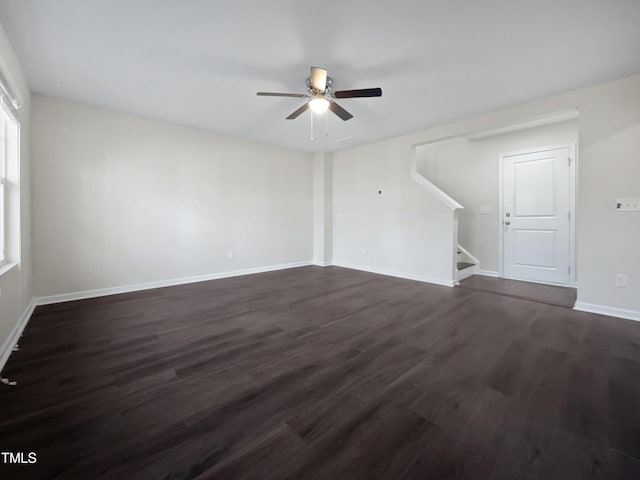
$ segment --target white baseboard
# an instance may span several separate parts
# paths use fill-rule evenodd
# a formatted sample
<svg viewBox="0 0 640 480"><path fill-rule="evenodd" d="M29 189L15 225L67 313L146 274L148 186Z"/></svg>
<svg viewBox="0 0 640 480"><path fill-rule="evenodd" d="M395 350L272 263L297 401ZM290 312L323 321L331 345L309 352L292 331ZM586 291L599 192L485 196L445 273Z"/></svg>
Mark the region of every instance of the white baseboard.
<svg viewBox="0 0 640 480"><path fill-rule="evenodd" d="M640 311L625 309L603 305L586 303L578 301L574 306L574 310L610 316L631 320L640 321Z"/></svg>
<svg viewBox="0 0 640 480"><path fill-rule="evenodd" d="M25 310L9 335L0 348L0 371L2 371L12 352L14 347L17 343L23 331L31 317L36 306L36 301L32 298Z"/></svg>
<svg viewBox="0 0 640 480"><path fill-rule="evenodd" d="M324 267L333 265L334 264L330 261L313 261L311 265Z"/></svg>
<svg viewBox="0 0 640 480"><path fill-rule="evenodd" d="M379 274L396 277L412 280L440 285L450 287L454 287L454 282L451 280L444 280L417 274L408 273L360 265L338 262L332 262L333 267L334 266L369 272Z"/></svg>
<svg viewBox="0 0 640 480"><path fill-rule="evenodd" d="M206 281L245 275L267 272L312 265L311 261L300 262L281 264L238 270L173 279L136 284L81 291L35 298L35 305L45 305L105 296L151 289Z"/></svg>
<svg viewBox="0 0 640 480"><path fill-rule="evenodd" d="M500 277L499 272L495 271L493 271L478 269L475 273L479 275L487 276L492 277Z"/></svg>

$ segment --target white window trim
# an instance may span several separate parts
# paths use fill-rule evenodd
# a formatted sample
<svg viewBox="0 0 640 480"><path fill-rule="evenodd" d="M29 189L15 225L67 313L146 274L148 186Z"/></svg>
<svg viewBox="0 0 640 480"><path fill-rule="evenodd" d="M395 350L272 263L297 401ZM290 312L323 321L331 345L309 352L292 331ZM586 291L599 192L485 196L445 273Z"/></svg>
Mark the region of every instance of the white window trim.
<svg viewBox="0 0 640 480"><path fill-rule="evenodd" d="M8 184L9 166L7 156L6 130L4 120L8 117L17 126L16 145L16 165L12 166L18 188L16 201L18 202L14 220L20 223L20 194L19 190L20 166L20 146L21 124L16 115L17 111L12 108L13 103L9 97L9 100L4 92L0 92L0 109L2 113L0 124L1 131L0 136L1 144L0 161L3 162L3 175L0 179L0 183L2 183L2 192L3 200L2 204L3 212L2 225L0 225L3 243L0 247L3 249L0 262L0 275L2 275L10 270L15 266L19 266L21 260L20 241L20 235L18 235L17 244L15 245L16 251L10 253L8 246L10 242L8 225L11 217L9 207L11 203L10 198L11 193L8 188ZM18 224L17 228L20 229L21 225Z"/></svg>
<svg viewBox="0 0 640 480"><path fill-rule="evenodd" d="M0 121L0 192L1 200L0 205L2 209L0 223L0 267L8 263L7 249L8 219L8 191L6 183L7 169L5 126L5 116L7 113L6 103L4 95L0 95L0 106L1 110Z"/></svg>

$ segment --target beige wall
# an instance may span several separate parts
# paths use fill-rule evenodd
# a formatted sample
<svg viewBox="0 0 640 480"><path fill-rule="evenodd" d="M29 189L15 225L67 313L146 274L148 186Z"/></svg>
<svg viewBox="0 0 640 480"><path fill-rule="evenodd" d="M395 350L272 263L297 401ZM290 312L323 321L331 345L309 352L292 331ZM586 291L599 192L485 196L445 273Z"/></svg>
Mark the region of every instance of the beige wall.
<svg viewBox="0 0 640 480"><path fill-rule="evenodd" d="M145 119L40 95L33 95L33 207L34 229L33 235L35 294L42 296L160 281L299 262L310 262L312 257L312 155ZM234 258L226 258L231 249Z"/></svg>
<svg viewBox="0 0 640 480"><path fill-rule="evenodd" d="M314 234L313 241L313 260L314 264L323 266L332 261L332 228L333 224L332 217L332 154L328 153L315 153L313 156L313 193L314 197L313 220L313 230Z"/></svg>
<svg viewBox="0 0 640 480"><path fill-rule="evenodd" d="M333 153L333 260L336 264L389 274L395 274L429 282L452 285L453 237L453 212L411 178L410 144L405 141L405 136L340 152Z"/></svg>
<svg viewBox="0 0 640 480"><path fill-rule="evenodd" d="M3 30L0 25L0 66L3 75L21 98L23 105L17 115L21 125L20 166L20 247L19 258L9 258L13 261L19 260L19 264L0 275L0 355L3 347L7 347L6 343L17 325L32 297L31 256L30 179L30 93L20 65ZM16 232L9 232L11 237Z"/></svg>
<svg viewBox="0 0 640 480"><path fill-rule="evenodd" d="M375 220L380 208L371 195L375 180L365 187L358 186L360 178L377 180L406 178L403 184L409 188L410 163L406 159L413 155L412 146L458 137L538 119L563 111L579 109L579 147L577 222L577 277L579 302L606 306L640 312L640 212L621 213L615 210L616 197L640 196L640 75L566 93L480 116L394 138L359 148L344 151L334 155L334 200L347 197L350 204L360 206L340 214L343 203L335 206L334 216L343 215L334 226L334 252L344 262L356 262L358 243L372 237L379 240L376 256L370 263L374 267L393 262L398 268L417 269L425 276L442 273L442 264L434 257L425 262L422 248L443 244L449 232L445 229L412 231L410 225L442 221L442 211L436 204L407 193L394 204L395 219L385 225ZM614 273L628 273L629 286L625 288L614 287ZM395 235L390 228L403 224L396 231L399 238L390 239ZM365 226L362 219L369 219Z"/></svg>
<svg viewBox="0 0 640 480"><path fill-rule="evenodd" d="M499 270L498 252L499 218L499 155L522 150L561 144L572 144L578 146L578 120L573 120L477 139L457 138L416 147L417 171L465 207L459 213L459 228L458 243L478 259L482 270L495 272ZM480 206L491 206L494 213L487 215L479 215Z"/></svg>
<svg viewBox="0 0 640 480"><path fill-rule="evenodd" d="M640 212L616 212L615 201L617 197L640 197L640 75L627 80L614 83L600 89L595 88L586 92L581 100L577 221L577 241L578 259L577 270L579 290L578 301L640 311ZM628 288L614 287L615 273L626 273L628 277Z"/></svg>

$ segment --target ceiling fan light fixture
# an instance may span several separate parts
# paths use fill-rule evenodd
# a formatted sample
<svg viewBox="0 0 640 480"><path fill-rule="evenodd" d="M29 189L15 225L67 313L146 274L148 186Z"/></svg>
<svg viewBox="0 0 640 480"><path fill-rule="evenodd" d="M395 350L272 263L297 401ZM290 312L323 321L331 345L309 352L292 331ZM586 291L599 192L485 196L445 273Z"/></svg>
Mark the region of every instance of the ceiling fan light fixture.
<svg viewBox="0 0 640 480"><path fill-rule="evenodd" d="M344 121L350 120L354 116L333 100L336 99L349 98L380 97L382 94L382 88L374 88L333 91L333 79L327 75L327 70L317 67L311 67L311 76L306 79L307 90L307 94L266 92L257 92L257 96L292 97L299 97L308 99L303 105L286 117L286 120L293 120L299 117L303 113L310 109L312 113L321 114L330 111ZM312 114L309 118L313 119Z"/></svg>
<svg viewBox="0 0 640 480"><path fill-rule="evenodd" d="M316 93L313 97L309 102L309 106L314 113L323 113L327 111L330 102L320 93Z"/></svg>

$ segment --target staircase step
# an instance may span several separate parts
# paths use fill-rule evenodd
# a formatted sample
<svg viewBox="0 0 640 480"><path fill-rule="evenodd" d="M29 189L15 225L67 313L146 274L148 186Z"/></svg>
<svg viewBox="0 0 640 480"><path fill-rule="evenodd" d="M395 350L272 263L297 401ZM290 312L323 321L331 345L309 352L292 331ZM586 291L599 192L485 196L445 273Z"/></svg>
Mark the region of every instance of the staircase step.
<svg viewBox="0 0 640 480"><path fill-rule="evenodd" d="M459 271L467 268L472 267L476 264L473 263L463 262L457 262L457 270L459 270Z"/></svg>

